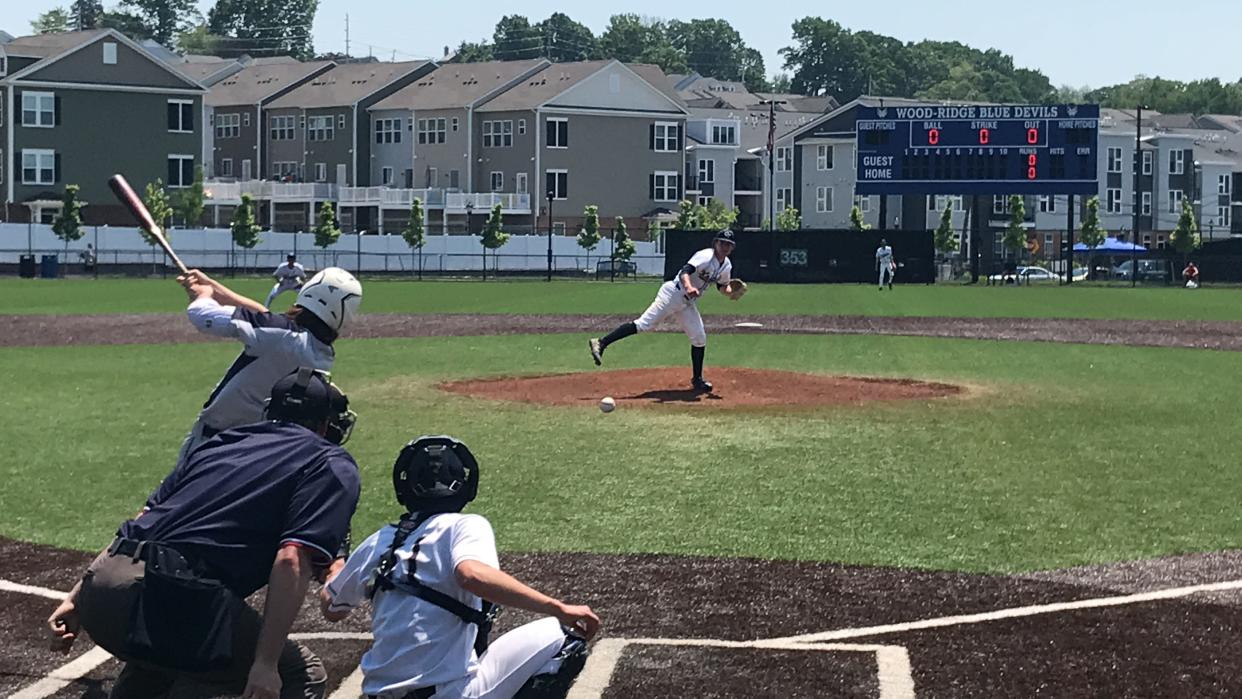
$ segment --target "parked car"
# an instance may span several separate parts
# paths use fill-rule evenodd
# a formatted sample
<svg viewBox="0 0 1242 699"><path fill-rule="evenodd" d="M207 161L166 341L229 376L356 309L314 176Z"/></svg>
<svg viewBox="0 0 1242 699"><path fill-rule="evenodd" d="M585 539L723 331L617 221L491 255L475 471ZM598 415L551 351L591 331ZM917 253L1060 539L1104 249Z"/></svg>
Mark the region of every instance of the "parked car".
<svg viewBox="0 0 1242 699"><path fill-rule="evenodd" d="M1016 268L1015 274L994 274L989 277L990 282L1003 282L1007 280L1011 280L1016 276L1023 283L1055 282L1059 279L1058 275L1043 267L1031 266L1021 266Z"/></svg>
<svg viewBox="0 0 1242 699"><path fill-rule="evenodd" d="M1146 259L1138 261L1137 281L1153 281L1162 282L1169 280L1169 269L1167 260L1153 260ZM1132 278L1133 261L1128 260L1113 268L1112 274L1115 279L1128 280Z"/></svg>

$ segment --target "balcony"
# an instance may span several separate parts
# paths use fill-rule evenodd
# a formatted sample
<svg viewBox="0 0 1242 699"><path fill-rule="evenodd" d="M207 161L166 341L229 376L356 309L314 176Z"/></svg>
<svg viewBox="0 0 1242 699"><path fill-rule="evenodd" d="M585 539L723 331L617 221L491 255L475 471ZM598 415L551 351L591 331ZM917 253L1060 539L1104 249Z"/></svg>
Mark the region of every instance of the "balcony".
<svg viewBox="0 0 1242 699"><path fill-rule="evenodd" d="M519 214L531 212L531 200L529 194L504 193L469 193L451 192L446 195L444 207L447 213L465 213L468 205L475 211L482 212L488 211L499 203L503 213Z"/></svg>
<svg viewBox="0 0 1242 699"><path fill-rule="evenodd" d="M336 199L336 185L323 182L303 183L268 182L269 197L272 201L281 202L300 202L330 200Z"/></svg>
<svg viewBox="0 0 1242 699"><path fill-rule="evenodd" d="M416 198L421 200L426 208L444 208L446 191L442 189L433 189L423 188L419 189L378 187L343 187L338 189L339 202L343 205L360 206L376 206L389 209L408 209Z"/></svg>
<svg viewBox="0 0 1242 699"><path fill-rule="evenodd" d="M204 193L206 201L212 204L235 205L239 203L242 195L248 195L257 200L268 200L280 202L304 202L330 200L336 197L336 185L322 182L310 183L295 183L249 180L238 182L207 181L204 185Z"/></svg>

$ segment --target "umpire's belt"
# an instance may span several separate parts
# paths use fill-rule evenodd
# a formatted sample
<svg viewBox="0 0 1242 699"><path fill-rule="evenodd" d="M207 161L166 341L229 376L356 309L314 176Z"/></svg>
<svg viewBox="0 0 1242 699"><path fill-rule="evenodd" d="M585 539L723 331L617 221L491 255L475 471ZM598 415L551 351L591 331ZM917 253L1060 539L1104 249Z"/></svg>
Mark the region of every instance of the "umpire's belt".
<svg viewBox="0 0 1242 699"><path fill-rule="evenodd" d="M149 554L150 550L148 546L148 542L129 539L121 537L116 537L107 549L108 556L122 556L129 557L136 561L139 560L146 560Z"/></svg>
<svg viewBox="0 0 1242 699"><path fill-rule="evenodd" d="M429 699L435 695L436 691L436 687L425 687L410 691L402 695L367 695L367 699Z"/></svg>

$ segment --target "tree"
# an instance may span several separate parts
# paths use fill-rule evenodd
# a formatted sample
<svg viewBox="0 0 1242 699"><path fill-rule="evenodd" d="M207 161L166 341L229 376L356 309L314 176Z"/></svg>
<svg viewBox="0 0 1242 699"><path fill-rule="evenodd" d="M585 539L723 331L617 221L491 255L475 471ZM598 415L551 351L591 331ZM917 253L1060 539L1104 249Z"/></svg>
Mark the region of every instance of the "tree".
<svg viewBox="0 0 1242 699"><path fill-rule="evenodd" d="M319 0L218 0L208 14L208 26L211 34L241 40L228 42L228 49L220 51L229 55L249 54L255 56L289 55L303 61L314 57L312 28Z"/></svg>
<svg viewBox="0 0 1242 699"><path fill-rule="evenodd" d="M698 230L702 228L702 222L700 217L701 209L693 202L689 200L682 200L679 204L679 213L674 228L681 230Z"/></svg>
<svg viewBox="0 0 1242 699"><path fill-rule="evenodd" d="M584 222L577 237L577 244L587 251L587 268L590 269L590 254L598 245L601 240L599 223L598 206L589 205L584 208Z"/></svg>
<svg viewBox="0 0 1242 699"><path fill-rule="evenodd" d="M719 200L713 197L709 199L708 204L704 206L696 204L697 216L701 228L711 230L722 230L726 228L732 228L735 223L740 212L737 208L729 209Z"/></svg>
<svg viewBox="0 0 1242 699"><path fill-rule="evenodd" d="M1025 220L1025 209L1023 196L1014 194L1009 199L1010 220L1001 241L1004 248L1016 257L1027 244L1027 231L1024 226Z"/></svg>
<svg viewBox="0 0 1242 699"><path fill-rule="evenodd" d="M418 251L418 277L421 281L422 265L422 249L425 244L425 216L422 200L416 197L412 202L408 223L402 231L402 237L412 249Z"/></svg>
<svg viewBox="0 0 1242 699"><path fill-rule="evenodd" d="M55 7L40 14L30 23L32 33L40 34L68 32L74 29L74 21L69 12L64 7Z"/></svg>
<svg viewBox="0 0 1242 699"><path fill-rule="evenodd" d="M131 13L118 11L105 11L99 22L100 27L113 29L132 39L139 41L149 37L149 33L141 18Z"/></svg>
<svg viewBox="0 0 1242 699"><path fill-rule="evenodd" d="M316 225L313 231L315 246L325 250L339 240L341 232L336 219L334 207L330 201L323 201L320 206Z"/></svg>
<svg viewBox="0 0 1242 699"><path fill-rule="evenodd" d="M459 45L451 60L454 63L466 63L485 62L494 60L494 45L484 42L470 42L462 41Z"/></svg>
<svg viewBox="0 0 1242 699"><path fill-rule="evenodd" d="M243 194L239 205L234 212L230 226L231 237L234 244L246 250L250 250L260 242L260 228L256 221L254 204L250 194Z"/></svg>
<svg viewBox="0 0 1242 699"><path fill-rule="evenodd" d="M486 281L486 251L491 250L495 251L506 243L510 236L503 229L503 223L502 208L500 204L495 204L480 235L484 253L483 277Z"/></svg>
<svg viewBox="0 0 1242 699"><path fill-rule="evenodd" d="M598 39L602 56L629 63L646 63L658 65L667 73L682 73L688 71L684 54L673 46L669 39L666 23L631 13L611 15L608 26Z"/></svg>
<svg viewBox="0 0 1242 699"><path fill-rule="evenodd" d="M53 221L52 228L55 235L65 243L66 261L68 258L68 249L69 243L81 239L85 234L81 227L80 203L78 199L79 186L75 184L68 184L65 188L62 200L62 207L60 212Z"/></svg>
<svg viewBox="0 0 1242 699"><path fill-rule="evenodd" d="M766 74L761 54L747 46L738 32L729 22L719 19L698 19L687 22L674 20L667 23L666 31L670 44L684 55L687 68L702 75L746 83L748 89L760 89L766 84Z"/></svg>
<svg viewBox="0 0 1242 699"><path fill-rule="evenodd" d="M176 212L186 227L197 227L201 222L205 207L204 200L204 175L202 166L195 169L195 178L190 186L178 191L174 198L173 206Z"/></svg>
<svg viewBox="0 0 1242 699"><path fill-rule="evenodd" d="M173 38L193 27L196 20L200 17L195 0L122 0L119 5L129 11L140 20L149 37L166 46L172 45Z"/></svg>
<svg viewBox="0 0 1242 699"><path fill-rule="evenodd" d="M613 249L610 257L614 264L619 261L624 262L628 262L636 252L636 248L628 233L627 227L623 217L619 216L615 218L615 224L613 236Z"/></svg>
<svg viewBox="0 0 1242 699"><path fill-rule="evenodd" d="M537 28L532 26L527 18L521 15L505 15L498 21L493 34L493 53L496 60L526 60L540 57L543 52L543 36Z"/></svg>
<svg viewBox="0 0 1242 699"><path fill-rule="evenodd" d="M145 190L143 201L156 224L165 229L173 212L168 196L161 179L157 178L154 182L148 183ZM151 245L157 244L155 239L144 230L140 230L145 240Z"/></svg>
<svg viewBox="0 0 1242 699"><path fill-rule="evenodd" d="M573 20L564 13L556 12L535 26L542 38L543 56L554 62L584 61L596 58L600 55L598 42L592 31L584 25Z"/></svg>
<svg viewBox="0 0 1242 699"><path fill-rule="evenodd" d="M1181 213L1176 227L1170 236L1170 243L1175 250L1184 257L1188 255L1200 246L1201 240L1198 225L1194 215L1194 211L1190 201L1184 198L1182 203Z"/></svg>
<svg viewBox="0 0 1242 699"><path fill-rule="evenodd" d="M656 220L650 222L648 228L648 239L652 242L658 245L664 233L664 226L662 222Z"/></svg>
<svg viewBox="0 0 1242 699"><path fill-rule="evenodd" d="M224 38L210 33L209 29L206 24L199 24L178 35L176 44L179 51L188 54L214 55L219 53L224 42Z"/></svg>
<svg viewBox="0 0 1242 699"><path fill-rule="evenodd" d="M1108 234L1100 224L1099 217L1100 200L1098 196L1093 196L1086 201L1086 213L1082 221L1078 235L1078 241L1090 249L1102 245Z"/></svg>
<svg viewBox="0 0 1242 699"><path fill-rule="evenodd" d="M87 30L97 28L104 15L103 4L98 0L74 0L69 11L75 30Z"/></svg>
<svg viewBox="0 0 1242 699"><path fill-rule="evenodd" d="M941 213L940 222L934 233L934 248L943 256L957 251L959 246L958 237L953 229L952 218L952 202L948 202Z"/></svg>
<svg viewBox="0 0 1242 699"><path fill-rule="evenodd" d="M781 231L796 231L802 229L802 222L799 210L791 206L787 206L784 210L778 213L777 218L777 229Z"/></svg>
<svg viewBox="0 0 1242 699"><path fill-rule="evenodd" d="M851 230L858 232L869 230L871 226L865 222L861 208L856 204L851 208L850 218Z"/></svg>

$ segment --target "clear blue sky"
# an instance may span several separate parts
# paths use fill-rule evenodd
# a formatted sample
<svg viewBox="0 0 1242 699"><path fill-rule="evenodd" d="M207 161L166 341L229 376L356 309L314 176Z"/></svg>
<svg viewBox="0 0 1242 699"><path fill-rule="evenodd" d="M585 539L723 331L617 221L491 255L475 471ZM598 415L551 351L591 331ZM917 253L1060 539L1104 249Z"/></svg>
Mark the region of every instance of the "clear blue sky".
<svg viewBox="0 0 1242 699"><path fill-rule="evenodd" d="M746 42L762 51L769 73L777 72L783 64L777 51L790 43L790 25L795 19L810 15L828 16L855 30L865 29L907 40L958 40L980 48L996 47L1014 56L1017 65L1041 69L1056 84L1097 86L1127 81L1138 73L1184 80L1215 76L1230 82L1242 77L1242 54L1238 53L1236 33L1242 25L1242 3L1237 0L1197 0L1180 4L1150 0L1131 0L1125 3L1102 0L1035 0L1024 3L1000 0L822 2L797 0L717 3L715 15L728 20L740 31ZM344 17L349 13L354 54L365 53L369 44L380 57L427 56L439 56L444 45L490 37L495 22L505 13L519 12L536 21L559 9L598 32L606 26L609 14L623 11L658 17L686 19L706 16L705 6L692 7L652 0L631 0L626 3L573 3L532 0L517 5L489 0L464 3L405 0L321 0L314 30L317 51L341 51L344 47ZM0 28L19 35L28 31L30 21L40 12L70 0L13 0L0 3ZM213 0L198 1L205 13ZM116 0L105 0L110 9Z"/></svg>

